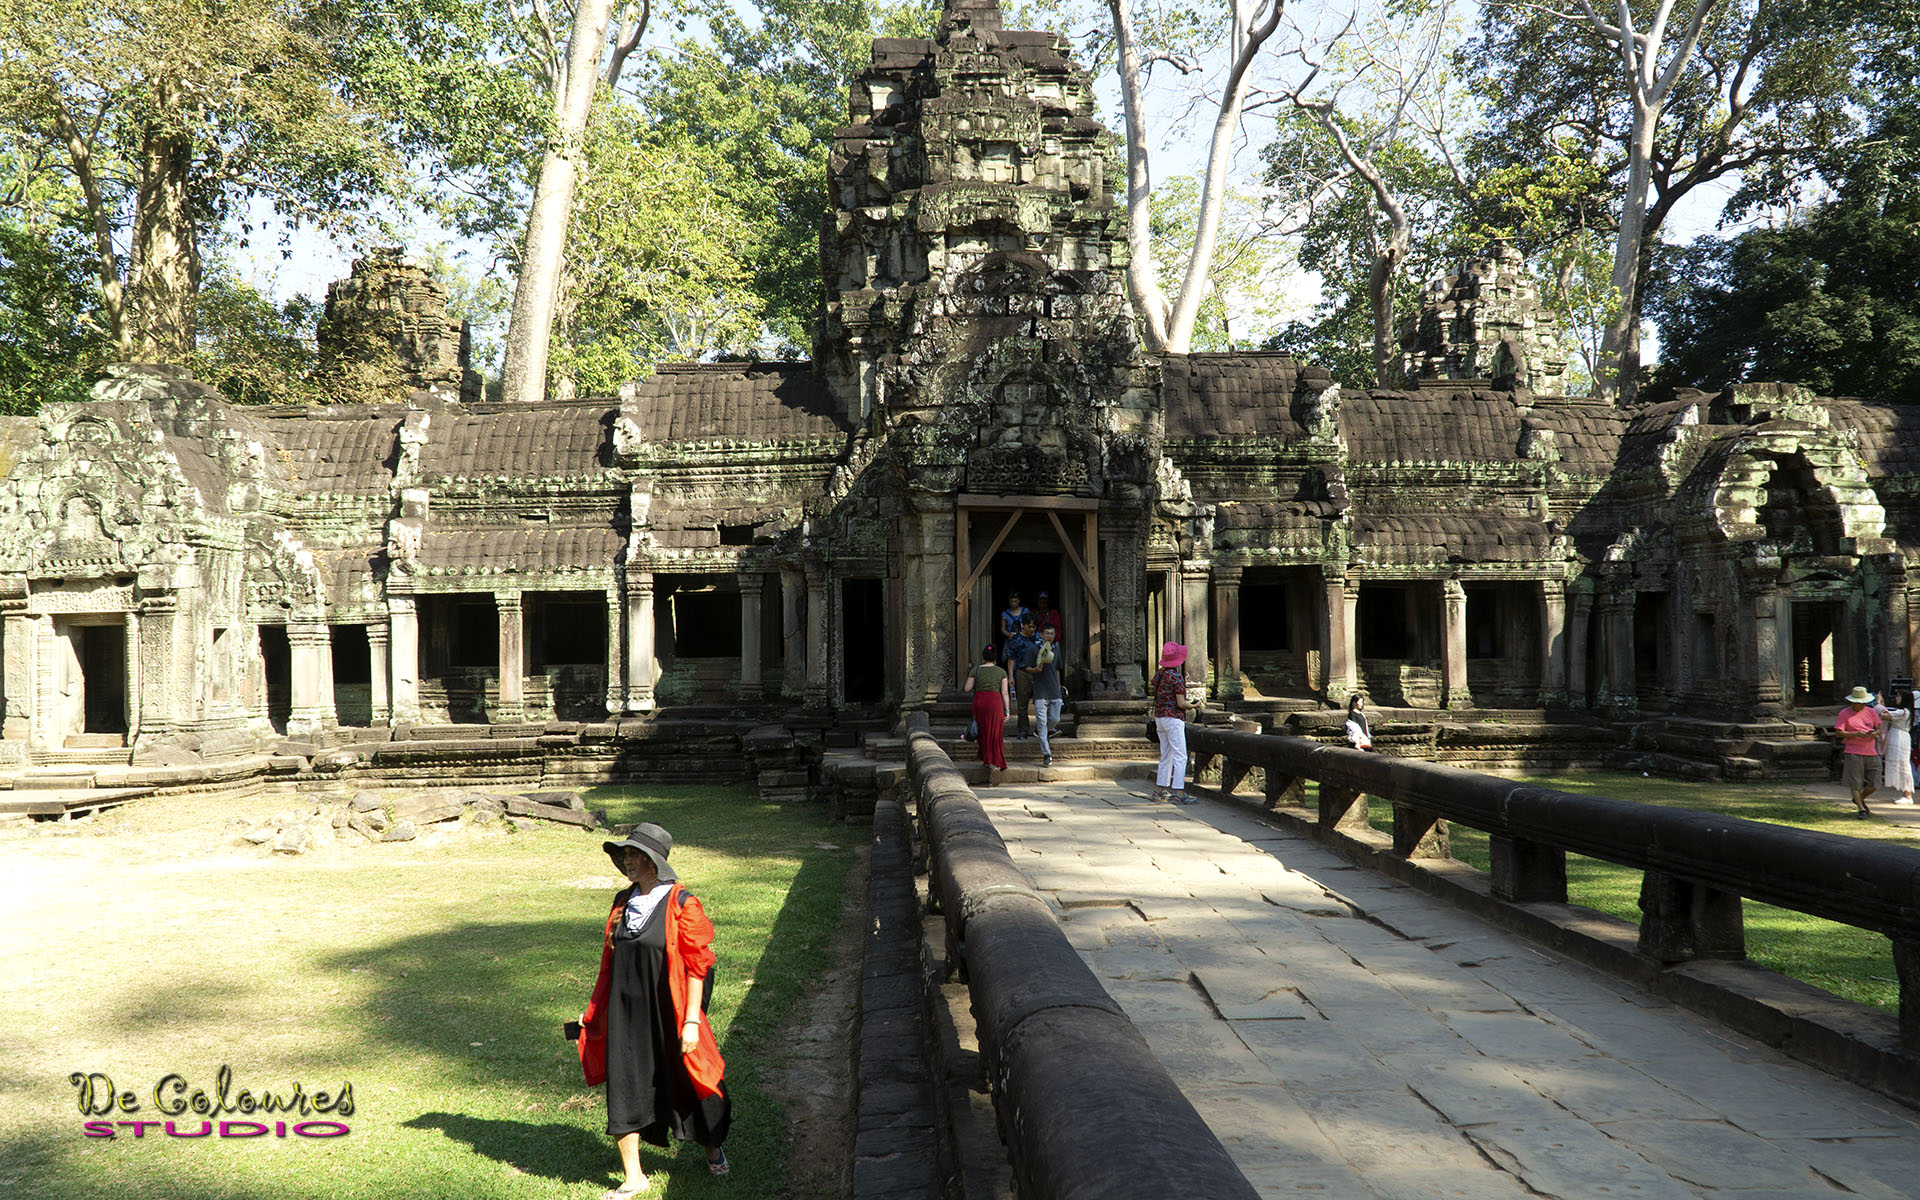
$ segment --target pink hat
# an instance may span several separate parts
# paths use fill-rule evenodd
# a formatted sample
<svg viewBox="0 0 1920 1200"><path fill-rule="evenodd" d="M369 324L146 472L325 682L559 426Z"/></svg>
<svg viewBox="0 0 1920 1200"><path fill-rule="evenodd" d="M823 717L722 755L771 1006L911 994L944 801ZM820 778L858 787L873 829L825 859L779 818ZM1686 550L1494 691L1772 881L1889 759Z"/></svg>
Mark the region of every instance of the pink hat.
<svg viewBox="0 0 1920 1200"><path fill-rule="evenodd" d="M1170 641L1163 644L1160 654L1160 665L1165 666L1176 667L1182 665L1186 660L1189 651L1185 645Z"/></svg>

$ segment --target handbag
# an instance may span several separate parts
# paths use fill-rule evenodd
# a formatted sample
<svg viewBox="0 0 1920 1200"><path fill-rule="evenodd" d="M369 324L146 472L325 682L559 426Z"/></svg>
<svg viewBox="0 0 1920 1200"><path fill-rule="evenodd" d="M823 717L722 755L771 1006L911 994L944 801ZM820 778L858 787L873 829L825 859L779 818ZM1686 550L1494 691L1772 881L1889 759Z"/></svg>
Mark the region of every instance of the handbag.
<svg viewBox="0 0 1920 1200"><path fill-rule="evenodd" d="M1145 736L1148 741L1157 745L1159 741L1159 732L1156 719L1150 712L1147 716L1145 722Z"/></svg>
<svg viewBox="0 0 1920 1200"><path fill-rule="evenodd" d="M979 734L978 722L977 719L970 719L965 731L962 736L965 741L972 742L977 741Z"/></svg>

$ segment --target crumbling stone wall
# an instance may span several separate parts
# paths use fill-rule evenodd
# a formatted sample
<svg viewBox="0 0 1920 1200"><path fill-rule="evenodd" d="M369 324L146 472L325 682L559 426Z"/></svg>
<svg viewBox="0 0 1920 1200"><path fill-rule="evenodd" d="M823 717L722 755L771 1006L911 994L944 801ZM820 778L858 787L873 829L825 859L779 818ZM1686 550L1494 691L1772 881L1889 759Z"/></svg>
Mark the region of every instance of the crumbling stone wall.
<svg viewBox="0 0 1920 1200"><path fill-rule="evenodd" d="M354 262L349 278L331 283L317 337L320 375L337 395L350 399L396 398L411 390L427 390L446 399L479 400L482 380L470 365L470 331L465 322L455 322L449 314L447 292L421 263L396 247L374 250Z"/></svg>

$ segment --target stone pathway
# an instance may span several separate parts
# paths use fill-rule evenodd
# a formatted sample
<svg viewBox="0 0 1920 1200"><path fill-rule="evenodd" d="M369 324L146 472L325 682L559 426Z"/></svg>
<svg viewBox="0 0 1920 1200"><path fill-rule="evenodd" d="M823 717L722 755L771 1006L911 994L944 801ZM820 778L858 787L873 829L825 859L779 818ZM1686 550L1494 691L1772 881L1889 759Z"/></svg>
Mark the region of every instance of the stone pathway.
<svg viewBox="0 0 1920 1200"><path fill-rule="evenodd" d="M1067 934L1264 1197L1520 1199L1524 1197L1777 1200L1855 1196L1892 1200L1920 1195L1920 1116L1505 933L1263 822L1255 812L1210 801L1186 809L1148 803L1150 784L1074 783L996 787L978 791L1018 864L1056 906Z"/></svg>

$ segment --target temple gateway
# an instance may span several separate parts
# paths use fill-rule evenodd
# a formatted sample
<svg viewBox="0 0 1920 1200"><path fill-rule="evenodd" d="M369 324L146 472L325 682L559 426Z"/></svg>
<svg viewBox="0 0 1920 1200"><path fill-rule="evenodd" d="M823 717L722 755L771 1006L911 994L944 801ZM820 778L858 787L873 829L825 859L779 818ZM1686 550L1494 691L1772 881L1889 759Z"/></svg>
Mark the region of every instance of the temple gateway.
<svg viewBox="0 0 1920 1200"><path fill-rule="evenodd" d="M117 365L83 402L0 424L0 616L4 616L4 759L17 764L173 745L197 752L391 735L394 728L654 721L676 712L881 722L952 699L1010 592L1049 592L1064 618L1071 709L1136 702L1159 641L1180 640L1223 706L1271 721L1340 705L1356 689L1410 721L1516 723L1546 740L1580 725L1735 774L1826 768L1803 723L1828 719L1842 691L1912 673L1920 411L1767 383L1621 408L1560 394L1555 331L1515 256L1497 251L1433 285L1405 341L1410 387L1400 391L1342 389L1324 369L1269 352L1153 356L1143 351L1125 293L1125 226L1116 138L1097 121L1091 81L1054 35L1003 29L993 0L951 0L935 40L878 40L830 156L833 213L822 233L824 309L813 362L667 364L614 395L519 407L478 402L442 292L403 256L373 255L330 294L322 357L374 340L391 348L413 390L403 403L302 409L235 406L172 367Z"/></svg>

